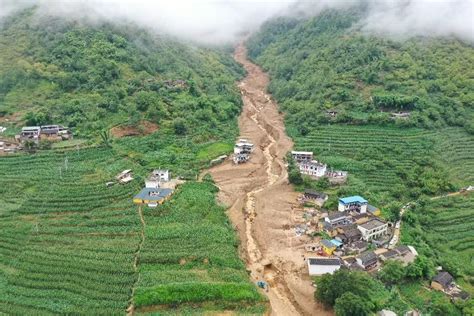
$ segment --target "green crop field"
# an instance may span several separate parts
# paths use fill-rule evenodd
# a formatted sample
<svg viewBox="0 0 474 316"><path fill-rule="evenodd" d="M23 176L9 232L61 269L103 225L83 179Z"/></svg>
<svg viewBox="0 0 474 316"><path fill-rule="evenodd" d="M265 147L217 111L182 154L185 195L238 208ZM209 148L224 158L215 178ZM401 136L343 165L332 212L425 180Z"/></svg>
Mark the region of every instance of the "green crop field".
<svg viewBox="0 0 474 316"><path fill-rule="evenodd" d="M132 202L132 197L141 187L140 175L145 175L149 171L111 148L88 148L68 151L52 150L30 155L1 157L0 165L0 313L31 315L36 314L80 313L85 314L123 314L131 300L132 289L139 277L133 265L140 240L142 227L136 206ZM235 309L243 302L261 301L255 288L249 281L243 264L237 256L237 240L223 208L215 205L214 185L191 183L186 185L166 204L156 210L145 209L146 226L144 247L139 257L140 282L135 299L138 305L157 304L203 303L213 299L225 305L212 308ZM117 172L129 168L135 171L138 179L125 186L117 185L107 188L105 182L110 181ZM187 259L187 265L179 265L181 258Z"/></svg>
<svg viewBox="0 0 474 316"><path fill-rule="evenodd" d="M255 287L249 283L245 267L237 255L238 243L231 225L228 220L223 207L216 205L215 198L216 189L211 183L187 183L180 188L173 200L155 209L144 209L146 225L144 246L140 255L140 279L135 299L136 306L139 308L151 305L174 305L182 303L205 303L231 309L246 307L245 302L252 306L262 300Z"/></svg>
<svg viewBox="0 0 474 316"><path fill-rule="evenodd" d="M445 268L465 281L465 288L474 294L474 256L472 249L474 246L474 232L472 228L474 225L474 217L472 216L474 205L474 194L468 193L469 194L433 200L418 206L412 211L409 217L407 226L404 232L403 237L406 242L414 243L420 245L420 249L425 251L424 244L429 245L429 254L440 262Z"/></svg>

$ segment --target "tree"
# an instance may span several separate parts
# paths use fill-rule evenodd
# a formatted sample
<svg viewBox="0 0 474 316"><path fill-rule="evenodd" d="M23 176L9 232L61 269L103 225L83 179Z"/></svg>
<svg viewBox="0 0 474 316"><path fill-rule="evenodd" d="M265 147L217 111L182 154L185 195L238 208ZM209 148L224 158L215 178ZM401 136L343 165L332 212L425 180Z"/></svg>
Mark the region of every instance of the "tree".
<svg viewBox="0 0 474 316"><path fill-rule="evenodd" d="M406 270L406 276L410 278L416 279L423 278L423 277L428 279L432 277L434 274L434 267L433 262L426 257L421 255L419 255L415 260L415 261L408 265L407 269Z"/></svg>
<svg viewBox="0 0 474 316"><path fill-rule="evenodd" d="M181 118L176 118L173 122L173 127L176 135L182 135L186 134L187 130L187 127L185 119Z"/></svg>
<svg viewBox="0 0 474 316"><path fill-rule="evenodd" d="M337 299L335 303L334 309L337 316L365 316L370 314L371 310L370 305L361 297L350 292L347 292Z"/></svg>
<svg viewBox="0 0 474 316"><path fill-rule="evenodd" d="M290 171L288 177L290 183L297 185L301 184L303 183L303 179L299 170L295 169L291 170Z"/></svg>
<svg viewBox="0 0 474 316"><path fill-rule="evenodd" d="M108 130L104 130L100 132L100 135L102 143L105 147L111 147L111 140L110 131Z"/></svg>
<svg viewBox="0 0 474 316"><path fill-rule="evenodd" d="M402 280L405 275L404 267L403 266L401 262L397 260L390 260L385 263L385 264L381 270L378 275L379 279L386 284L391 285L395 284Z"/></svg>

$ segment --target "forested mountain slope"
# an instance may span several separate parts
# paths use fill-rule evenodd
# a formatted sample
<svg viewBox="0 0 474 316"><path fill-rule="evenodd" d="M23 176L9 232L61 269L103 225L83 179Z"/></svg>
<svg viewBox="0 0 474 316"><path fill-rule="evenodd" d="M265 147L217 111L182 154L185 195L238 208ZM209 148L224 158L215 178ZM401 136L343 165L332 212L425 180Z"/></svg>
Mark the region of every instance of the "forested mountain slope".
<svg viewBox="0 0 474 316"><path fill-rule="evenodd" d="M289 114L288 119L303 134L316 122L347 122L357 124L371 123L382 124L390 123L390 112L411 111L410 119L396 121L397 125L436 128L447 126L463 126L472 133L474 129L473 109L474 105L474 69L468 66L474 63L473 47L454 39L416 38L404 41L399 41L368 35L357 30L364 11L357 8L346 11L326 11L314 18L307 20L280 19L267 23L257 35L253 36L249 42L249 55L261 64L273 77L270 90L280 102L283 109ZM325 113L329 108L338 111L336 118L329 118Z"/></svg>
<svg viewBox="0 0 474 316"><path fill-rule="evenodd" d="M14 114L24 118L28 124L42 124L57 122L73 128L76 135L89 135L98 130L118 124L136 125L142 118L163 126L174 125L180 134L185 132L184 119L188 126L198 125L203 129L212 130L220 123L230 121L239 112L240 100L233 83L242 73L242 69L233 62L229 55L219 51L187 46L164 36L156 36L132 25L117 26L106 24L91 26L85 23L68 21L52 17L40 17L35 14L35 8L9 18L0 27L0 115Z"/></svg>

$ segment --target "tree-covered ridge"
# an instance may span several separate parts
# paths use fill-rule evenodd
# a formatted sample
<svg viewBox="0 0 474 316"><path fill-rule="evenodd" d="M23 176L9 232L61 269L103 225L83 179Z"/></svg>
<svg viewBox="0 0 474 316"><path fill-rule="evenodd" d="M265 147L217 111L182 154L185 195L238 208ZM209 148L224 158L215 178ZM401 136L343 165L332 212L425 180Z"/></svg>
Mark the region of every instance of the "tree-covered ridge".
<svg viewBox="0 0 474 316"><path fill-rule="evenodd" d="M474 63L474 51L472 46L453 39L435 39L419 38L402 41L396 41L368 35L358 31L358 22L364 11L353 9L349 11L327 11L312 19L299 21L281 19L270 22L249 41L249 54L270 73L273 79L269 88L288 115L288 122L297 127L302 135L316 124L326 122L347 122L359 124L371 123L384 124L393 122L398 125L437 128L445 126L461 126L473 133L474 69L468 66ZM391 120L390 112L411 112L410 118ZM326 114L327 109L335 109L338 113L334 118Z"/></svg>
<svg viewBox="0 0 474 316"><path fill-rule="evenodd" d="M136 125L142 118L170 128L182 134L186 132L183 120L190 126L197 124L204 130L215 130L218 125L227 124L234 119L240 108L240 98L233 82L242 75L242 70L225 52L189 46L164 37L155 36L134 26L91 25L78 22L67 22L57 18L39 17L33 8L10 18L0 28L0 115L6 115L20 112L28 124L60 123L75 128L75 134L88 135L97 130L119 124Z"/></svg>

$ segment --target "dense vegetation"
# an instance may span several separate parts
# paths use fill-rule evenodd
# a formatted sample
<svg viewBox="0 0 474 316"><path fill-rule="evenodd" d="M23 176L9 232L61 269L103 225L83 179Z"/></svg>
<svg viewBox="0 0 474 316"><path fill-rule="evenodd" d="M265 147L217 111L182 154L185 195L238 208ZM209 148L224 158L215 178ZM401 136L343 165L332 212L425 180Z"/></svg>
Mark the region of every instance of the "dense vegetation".
<svg viewBox="0 0 474 316"><path fill-rule="evenodd" d="M326 11L317 17L301 21L280 19L267 23L260 32L249 41L249 55L271 73L270 91L277 98L282 108L287 114L288 125L297 127L299 134L306 135L315 125L331 122L362 124L371 123L375 124L437 128L445 126L461 126L474 134L474 98L473 69L465 66L474 63L474 54L471 46L455 40L418 38L404 41L396 41L364 34L358 31L358 22L365 11L356 8L346 11ZM407 111L411 113L410 118L392 120L389 112ZM326 115L329 108L339 113L334 117Z"/></svg>
<svg viewBox="0 0 474 316"><path fill-rule="evenodd" d="M242 74L242 69L224 52L188 46L166 38L153 35L132 25L123 26L101 25L92 27L80 22L72 22L50 17L37 17L33 8L10 18L0 26L0 114L5 115L11 114L30 125L53 123L59 123L73 128L75 135L84 136L93 135L99 130L120 124L135 126L145 119L179 135L183 135L198 125L199 141L203 142L213 138L224 128L223 122L232 127L235 115L239 112L241 101L233 82Z"/></svg>

